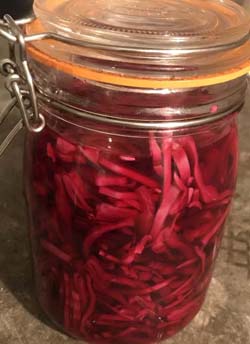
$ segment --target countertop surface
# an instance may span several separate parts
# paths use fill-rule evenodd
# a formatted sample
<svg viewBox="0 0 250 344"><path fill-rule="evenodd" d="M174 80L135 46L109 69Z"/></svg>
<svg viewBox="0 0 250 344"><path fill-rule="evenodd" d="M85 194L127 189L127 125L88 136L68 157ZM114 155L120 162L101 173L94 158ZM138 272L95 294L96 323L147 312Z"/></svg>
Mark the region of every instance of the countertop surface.
<svg viewBox="0 0 250 344"><path fill-rule="evenodd" d="M250 96L249 90L245 107L240 117L240 137L241 147L239 177L232 211L226 227L226 233L206 302L198 315L188 327L176 336L168 340L165 344L250 344ZM35 299L33 291L32 275L26 219L26 213L22 190L22 169L23 133L20 133L0 161L0 280L0 344L72 344L77 342L68 338L53 328L41 311ZM8 123L1 127L0 134L1 140L17 120L17 113L14 112L10 117ZM3 87L2 79L0 81L0 110L8 99L7 94ZM0 59L5 53L5 46L0 39Z"/></svg>

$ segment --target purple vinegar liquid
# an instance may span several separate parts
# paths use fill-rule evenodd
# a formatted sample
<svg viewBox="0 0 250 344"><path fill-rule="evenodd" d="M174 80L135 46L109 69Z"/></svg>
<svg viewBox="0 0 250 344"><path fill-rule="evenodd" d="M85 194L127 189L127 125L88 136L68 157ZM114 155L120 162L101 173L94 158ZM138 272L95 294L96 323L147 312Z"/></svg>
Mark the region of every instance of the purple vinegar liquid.
<svg viewBox="0 0 250 344"><path fill-rule="evenodd" d="M122 144L109 149L98 144L70 145L75 148L75 152L63 155L57 148L59 135L47 127L39 136L27 138L32 151L28 169L31 182L27 192L32 220L32 237L36 280L39 299L43 308L50 318L59 325L71 336L85 340L91 343L123 344L152 343L165 339L173 335L189 323L198 312L204 300L222 237L224 220L227 214L236 181L237 149L236 124L233 122L226 134L217 141L217 133L210 132L209 137L211 142L206 145L206 140L201 144L203 138L194 135L200 166L206 185L215 188L220 196L227 191L229 196L206 203L199 197L200 206L189 207L187 200L180 210L167 216L160 233L173 222L173 230L179 241L171 240L171 233L164 240L163 246L159 251L154 249L153 243L156 238L149 239L145 246L134 253L135 248L148 233L148 222L143 225L144 207L141 200L137 198L137 202L142 208L138 210L132 200L136 201L131 194L136 194L138 188L143 187L147 189L154 207L153 217L161 205L165 174L161 177L155 172L147 138L141 140L141 144L134 149L130 139L121 138ZM97 162L90 161L81 151L82 148L92 149L97 148L98 155L113 163L136 172L159 185L159 187L151 187L135 179L126 177L126 173L116 173ZM119 199L103 194L95 183L97 175L127 178L127 186L107 186L115 193L130 193L131 198L123 197ZM103 204L107 204L117 209L113 216L106 213L106 218L97 220L98 209ZM193 180L187 188L198 189L194 174L194 166L189 155L189 161ZM119 209L129 209L135 216L117 218ZM68 176L73 172L79 177L66 186L62 176ZM221 220L221 224L206 244L202 241L206 236ZM216 158L224 159L223 164L211 165L211 157L214 153ZM104 232L103 228L125 222L124 226ZM93 232L102 231L89 245L86 244ZM171 186L174 184L173 175L177 168L172 158ZM48 156L48 144L52 147L53 156ZM132 156L136 158L123 161L122 156ZM79 195L79 179L84 187ZM128 264L125 257L133 260ZM158 139L158 144L162 145L162 139ZM173 137L173 141L178 142L178 138ZM125 224L132 219L133 224ZM183 196L181 192L177 199Z"/></svg>

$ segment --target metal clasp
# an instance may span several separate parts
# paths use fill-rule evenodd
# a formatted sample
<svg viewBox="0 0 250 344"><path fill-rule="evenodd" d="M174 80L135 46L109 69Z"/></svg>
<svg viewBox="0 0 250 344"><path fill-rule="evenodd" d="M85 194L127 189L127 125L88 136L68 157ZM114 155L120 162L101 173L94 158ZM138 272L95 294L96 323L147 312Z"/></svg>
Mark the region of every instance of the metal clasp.
<svg viewBox="0 0 250 344"><path fill-rule="evenodd" d="M36 133L42 131L45 126L45 120L38 110L37 98L32 76L30 72L26 55L26 46L24 34L21 29L11 16L7 15L4 18L3 24L5 29L0 31L0 35L4 36L9 42L9 50L10 58L2 60L0 63L0 72L5 78L5 85L11 96L11 100L2 111L0 114L0 125L8 116L14 107L17 106L21 113L22 117L0 145L0 157L5 150L16 136L19 131L24 127L31 132Z"/></svg>

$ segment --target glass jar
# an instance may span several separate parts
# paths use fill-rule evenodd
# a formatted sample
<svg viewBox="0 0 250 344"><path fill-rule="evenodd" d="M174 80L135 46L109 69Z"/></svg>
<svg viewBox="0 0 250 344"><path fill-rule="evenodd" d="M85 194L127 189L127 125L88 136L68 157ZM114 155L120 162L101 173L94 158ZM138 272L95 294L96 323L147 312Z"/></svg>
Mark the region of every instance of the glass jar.
<svg viewBox="0 0 250 344"><path fill-rule="evenodd" d="M27 132L25 158L25 187L29 216L37 293L41 306L54 323L71 336L91 343L124 344L154 343L170 337L189 323L201 308L209 285L223 234L223 227L229 213L237 178L238 152L237 116L243 104L247 85L246 74L249 69L249 36L250 19L241 7L229 1L154 1L109 1L97 0L83 4L77 0L71 2L38 0L34 5L38 20L26 25L28 65L33 77L40 119L44 118L46 125L43 130L31 130ZM43 36L43 30L51 32Z"/></svg>
<svg viewBox="0 0 250 344"><path fill-rule="evenodd" d="M30 214L35 276L39 300L45 312L71 336L99 343L153 343L171 336L190 322L202 305L211 277L223 233L223 226L229 212L236 181L238 158L237 114L244 98L245 80L240 79L224 85L206 87L172 93L163 97L163 101L178 106L198 101L213 112L221 101L231 101L232 93L236 93L235 110L222 119L190 128L147 130L120 127L75 117L46 103L40 103L40 110L46 120L47 126L40 134L27 134L25 167L26 193ZM123 115L129 115L139 107L144 109L148 100L154 111L158 101L162 102L162 93L147 94L139 90L108 89L105 85L95 85L72 79L65 84L76 96L74 84L79 94L86 94L92 108L95 103L93 97L102 101L95 104L107 112L111 99L115 110L123 106ZM71 96L65 92L65 101L70 101ZM223 95L225 88L231 91Z"/></svg>

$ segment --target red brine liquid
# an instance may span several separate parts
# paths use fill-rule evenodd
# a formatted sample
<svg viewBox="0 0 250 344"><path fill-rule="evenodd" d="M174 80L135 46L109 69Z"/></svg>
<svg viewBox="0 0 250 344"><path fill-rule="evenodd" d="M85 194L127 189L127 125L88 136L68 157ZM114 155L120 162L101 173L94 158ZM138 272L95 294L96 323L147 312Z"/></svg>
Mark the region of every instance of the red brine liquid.
<svg viewBox="0 0 250 344"><path fill-rule="evenodd" d="M236 119L234 114L218 123L203 128L193 128L192 134L169 132L147 132L142 139L115 135L102 135L97 132L82 134L82 142L75 143L73 134L71 140L64 135L47 127L42 133L27 137L31 153L29 160L29 183L27 193L32 220L31 226L36 282L39 299L43 308L53 321L62 327L66 333L91 343L110 344L145 344L158 342L173 335L191 321L201 307L208 287L223 233L223 226L227 217L236 182L238 158L238 145Z"/></svg>

